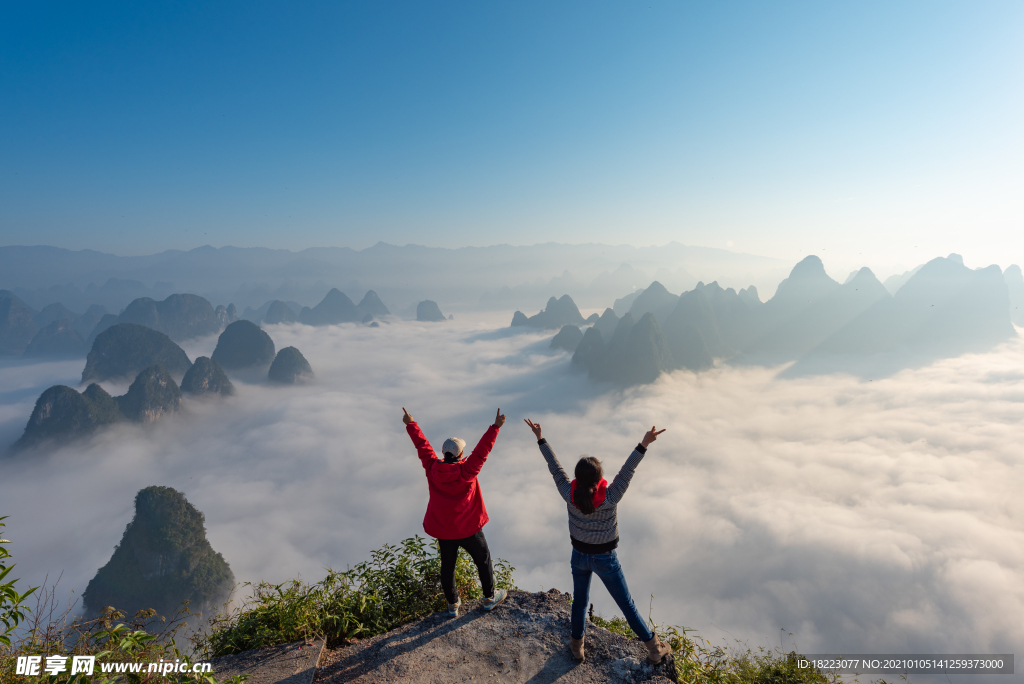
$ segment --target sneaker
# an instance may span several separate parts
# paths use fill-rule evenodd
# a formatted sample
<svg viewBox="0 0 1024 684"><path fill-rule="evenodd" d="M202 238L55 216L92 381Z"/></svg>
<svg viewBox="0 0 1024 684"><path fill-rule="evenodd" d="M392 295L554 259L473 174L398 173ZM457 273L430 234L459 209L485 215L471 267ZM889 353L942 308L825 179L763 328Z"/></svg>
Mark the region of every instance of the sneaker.
<svg viewBox="0 0 1024 684"><path fill-rule="evenodd" d="M493 597L486 599L483 608L486 612L492 610L498 605L504 601L507 596L507 591L503 589L497 589L495 592Z"/></svg>
<svg viewBox="0 0 1024 684"><path fill-rule="evenodd" d="M458 617L459 611L461 604L461 597L457 597L457 602L453 604L449 604L447 611L449 616L454 618Z"/></svg>

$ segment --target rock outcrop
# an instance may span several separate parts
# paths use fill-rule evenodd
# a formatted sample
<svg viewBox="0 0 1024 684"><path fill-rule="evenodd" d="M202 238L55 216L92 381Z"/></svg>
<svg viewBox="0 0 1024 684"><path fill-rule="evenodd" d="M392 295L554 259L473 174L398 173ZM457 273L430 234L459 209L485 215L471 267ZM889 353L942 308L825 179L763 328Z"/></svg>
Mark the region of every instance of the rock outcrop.
<svg viewBox="0 0 1024 684"><path fill-rule="evenodd" d="M268 324L295 323L299 321L299 316L284 302L280 300L274 300L270 305L262 321Z"/></svg>
<svg viewBox="0 0 1024 684"><path fill-rule="evenodd" d="M50 322L38 331L26 348L23 354L25 357L46 358L70 358L84 356L86 352L85 341L67 318Z"/></svg>
<svg viewBox="0 0 1024 684"><path fill-rule="evenodd" d="M212 394L227 396L234 393L234 387L220 365L208 357L197 357L192 366L183 378L180 388L182 392L198 396Z"/></svg>
<svg viewBox="0 0 1024 684"><path fill-rule="evenodd" d="M48 440L63 442L87 435L100 427L123 419L118 406L114 399L98 385L93 383L81 394L71 387L60 385L53 386L44 391L38 399L21 438L15 444L16 448L32 446Z"/></svg>
<svg viewBox="0 0 1024 684"><path fill-rule="evenodd" d="M118 318L119 322L127 322L145 326L164 333L174 340L179 341L213 334L222 328L212 304L206 298L191 294L174 294L159 302L148 297L138 298L131 302Z"/></svg>
<svg viewBox="0 0 1024 684"><path fill-rule="evenodd" d="M206 537L204 516L180 492L168 487L152 486L139 491L135 498L135 515L110 559L89 583L83 595L83 603L87 614L93 617L109 605L130 615L140 610L150 608L165 616L173 615L186 600L192 612L208 612L227 599L234 584L234 575L222 555L214 551Z"/></svg>
<svg viewBox="0 0 1024 684"><path fill-rule="evenodd" d="M584 336L584 334L577 325L564 325L561 329L552 339L550 345L551 349L563 349L570 352L574 352Z"/></svg>
<svg viewBox="0 0 1024 684"><path fill-rule="evenodd" d="M308 325L319 326L337 324L347 322L359 322L365 314L353 303L349 297L336 288L332 288L320 303L311 308L305 307L300 313L300 321Z"/></svg>
<svg viewBox="0 0 1024 684"><path fill-rule="evenodd" d="M140 372L129 388L127 393L117 398L117 402L122 414L130 421L145 423L152 423L171 413L176 412L180 406L181 390L168 372L163 366L156 364Z"/></svg>
<svg viewBox="0 0 1024 684"><path fill-rule="evenodd" d="M362 311L373 316L379 316L390 315L390 312L374 290L368 290L357 307Z"/></svg>
<svg viewBox="0 0 1024 684"><path fill-rule="evenodd" d="M387 633L324 651L316 677L317 684L338 684L355 681L370 684L399 681L411 684L452 684L465 681L538 682L577 682L583 684L605 684L609 682L678 682L673 656L667 656L657 667L646 664L646 649L642 643L591 624L587 626L584 663L574 662L569 651L570 596L553 589L545 593L510 592L505 602L489 613L480 609L481 600L465 602L459 617L453 619L440 612L411 622Z"/></svg>
<svg viewBox="0 0 1024 684"><path fill-rule="evenodd" d="M275 347L271 337L253 322L246 320L239 320L229 325L221 334L211 358L225 369L233 370L256 366L264 366L274 361Z"/></svg>
<svg viewBox="0 0 1024 684"><path fill-rule="evenodd" d="M434 322L442 322L447 320L439 308L436 302L429 300L425 300L418 303L417 308L417 321Z"/></svg>
<svg viewBox="0 0 1024 684"><path fill-rule="evenodd" d="M158 364L171 374L181 376L192 366L184 351L165 334L141 325L130 323L119 323L98 334L88 355L81 382L137 375L142 370Z"/></svg>
<svg viewBox="0 0 1024 684"><path fill-rule="evenodd" d="M297 348L290 346L282 349L278 352L268 371L268 380L284 384L294 384L298 382L307 381L313 378L313 372L309 363Z"/></svg>
<svg viewBox="0 0 1024 684"><path fill-rule="evenodd" d="M518 310L514 312L512 320L510 325L513 327L524 326L528 326L528 317L521 311Z"/></svg>

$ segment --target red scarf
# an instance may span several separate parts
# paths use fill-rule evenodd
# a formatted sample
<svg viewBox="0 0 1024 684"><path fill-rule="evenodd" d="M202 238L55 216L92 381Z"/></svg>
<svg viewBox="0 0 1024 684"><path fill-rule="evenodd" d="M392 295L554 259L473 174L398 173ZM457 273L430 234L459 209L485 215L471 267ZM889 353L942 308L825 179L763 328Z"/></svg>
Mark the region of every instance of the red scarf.
<svg viewBox="0 0 1024 684"><path fill-rule="evenodd" d="M606 497L607 481L602 478L598 484L593 496L593 504L595 509L603 504ZM577 483L576 479L572 479L570 486L570 498L575 507L575 499L574 494Z"/></svg>

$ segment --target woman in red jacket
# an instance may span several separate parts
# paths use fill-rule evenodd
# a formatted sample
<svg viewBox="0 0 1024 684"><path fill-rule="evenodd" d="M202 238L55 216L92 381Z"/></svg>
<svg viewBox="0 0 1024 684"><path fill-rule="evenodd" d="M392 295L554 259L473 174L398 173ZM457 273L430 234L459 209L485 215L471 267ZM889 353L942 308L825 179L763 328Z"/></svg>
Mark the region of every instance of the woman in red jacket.
<svg viewBox="0 0 1024 684"><path fill-rule="evenodd" d="M507 592L503 589L495 590L491 556L482 529L489 519L484 504L477 477L495 443L499 430L506 418L498 409L495 422L487 430L469 457L463 460L464 441L458 438L447 438L442 449L445 458L439 459L412 416L403 408L403 420L425 470L430 496L423 526L426 533L439 540L441 563L441 582L451 616L456 617L462 600L455 591L454 576L459 547L464 548L477 566L485 600L484 609L491 610L505 599Z"/></svg>

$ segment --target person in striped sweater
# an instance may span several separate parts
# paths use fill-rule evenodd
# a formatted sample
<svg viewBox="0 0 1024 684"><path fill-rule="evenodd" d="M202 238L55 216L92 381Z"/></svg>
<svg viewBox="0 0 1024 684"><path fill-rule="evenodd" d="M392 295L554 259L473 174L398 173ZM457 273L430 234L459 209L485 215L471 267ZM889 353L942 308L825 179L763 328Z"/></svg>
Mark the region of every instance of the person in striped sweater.
<svg viewBox="0 0 1024 684"><path fill-rule="evenodd" d="M649 628L639 614L631 596L615 551L618 544L617 507L628 487L636 468L644 457L649 446L664 431L652 426L630 455L610 486L604 478L600 461L592 456L581 456L575 467L575 478L570 482L555 454L542 435L541 424L525 419L535 435L558 491L567 504L570 539L573 548L571 563L574 586L571 620L570 650L577 661L584 661L584 635L592 574L598 574L632 629L648 648L648 663L657 664L671 651Z"/></svg>

